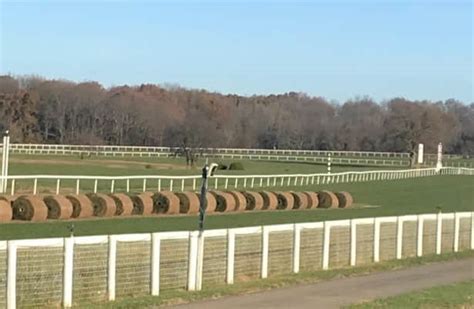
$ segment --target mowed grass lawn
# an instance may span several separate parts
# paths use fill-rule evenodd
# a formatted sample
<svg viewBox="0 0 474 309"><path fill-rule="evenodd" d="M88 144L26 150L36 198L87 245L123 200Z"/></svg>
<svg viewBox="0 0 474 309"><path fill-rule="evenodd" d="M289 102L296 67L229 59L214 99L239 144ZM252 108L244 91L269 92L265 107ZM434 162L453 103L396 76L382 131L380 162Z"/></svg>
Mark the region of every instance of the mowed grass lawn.
<svg viewBox="0 0 474 309"><path fill-rule="evenodd" d="M474 308L474 281L468 281L449 285L445 285L410 293L399 295L399 296L376 300L371 302L351 306L347 308L354 309L390 308L403 308L407 309L416 308Z"/></svg>
<svg viewBox="0 0 474 309"><path fill-rule="evenodd" d="M262 225L318 221L353 218L427 213L465 211L474 211L474 178L470 176L434 176L414 179L345 184L312 186L304 187L289 187L284 189L299 191L309 190L316 191L327 189L338 191L350 191L353 195L357 206L351 209L319 209L295 211L253 212L238 214L226 214L207 216L205 224L206 229L214 229ZM81 220L61 221L50 221L43 223L35 223L17 222L0 224L0 239L39 238L69 235L69 225L74 224L75 235L92 235L126 233L138 233L162 231L193 230L197 228L197 216L182 215L170 217L163 216Z"/></svg>

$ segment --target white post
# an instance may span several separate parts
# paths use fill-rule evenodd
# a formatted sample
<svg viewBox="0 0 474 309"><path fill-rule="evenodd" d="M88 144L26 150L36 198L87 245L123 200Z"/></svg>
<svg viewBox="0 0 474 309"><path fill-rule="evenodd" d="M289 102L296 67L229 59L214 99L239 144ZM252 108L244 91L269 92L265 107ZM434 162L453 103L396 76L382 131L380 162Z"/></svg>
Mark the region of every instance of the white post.
<svg viewBox="0 0 474 309"><path fill-rule="evenodd" d="M8 255L7 262L7 309L16 309L16 283L17 261L17 247L12 241L8 241L7 244Z"/></svg>
<svg viewBox="0 0 474 309"><path fill-rule="evenodd" d="M294 274L299 272L300 264L300 242L301 228L298 224L294 224L293 229L294 234L293 235L293 270Z"/></svg>
<svg viewBox="0 0 474 309"><path fill-rule="evenodd" d="M470 237L471 243L471 250L474 250L474 212L472 212L471 215L471 239Z"/></svg>
<svg viewBox="0 0 474 309"><path fill-rule="evenodd" d="M423 164L424 152L424 146L421 142L418 146L418 150L417 161L418 164Z"/></svg>
<svg viewBox="0 0 474 309"><path fill-rule="evenodd" d="M72 300L73 282L73 278L74 244L74 240L73 236L64 239L64 262L63 285L63 307L68 308L72 307Z"/></svg>
<svg viewBox="0 0 474 309"><path fill-rule="evenodd" d="M196 290L198 291L202 289L202 277L203 271L204 251L204 237L203 232L199 232L198 235L197 259L196 264Z"/></svg>
<svg viewBox="0 0 474 309"><path fill-rule="evenodd" d="M373 251L374 254L373 259L374 257L374 262L379 262L380 260L380 228L381 226L380 221L378 218L374 218L374 248L373 246L374 253Z"/></svg>
<svg viewBox="0 0 474 309"><path fill-rule="evenodd" d="M115 237L116 236L110 235L108 241L108 250L108 300L111 301L115 300L115 295L116 275L116 257L117 241Z"/></svg>
<svg viewBox="0 0 474 309"><path fill-rule="evenodd" d="M420 257L422 256L423 252L423 235L424 217L423 219L422 215L418 215L417 218L417 256Z"/></svg>
<svg viewBox="0 0 474 309"><path fill-rule="evenodd" d="M152 233L151 264L151 296L158 296L160 289L160 253L161 241L159 233Z"/></svg>
<svg viewBox="0 0 474 309"><path fill-rule="evenodd" d="M396 253L396 257L397 259L401 259L402 258L403 232L403 220L399 215L397 218L397 240Z"/></svg>
<svg viewBox="0 0 474 309"><path fill-rule="evenodd" d="M323 248L323 253L322 266L323 270L327 270L329 267L329 258L330 238L330 231L331 227L329 222L325 221L324 224L324 229Z"/></svg>
<svg viewBox="0 0 474 309"><path fill-rule="evenodd" d="M460 217L458 213L455 213L455 217L454 234L454 252L458 252L459 246L459 241L460 223Z"/></svg>
<svg viewBox="0 0 474 309"><path fill-rule="evenodd" d="M267 278L268 272L268 261L269 241L269 233L268 229L264 226L262 228L262 250L261 271L261 278Z"/></svg>
<svg viewBox="0 0 474 309"><path fill-rule="evenodd" d="M355 266L356 264L356 254L357 232L357 226L355 221L353 220L355 219L351 219L350 223L351 228L350 233L351 237L350 244L350 264L351 266Z"/></svg>
<svg viewBox="0 0 474 309"><path fill-rule="evenodd" d="M189 242L188 273L188 291L192 291L196 290L196 276L197 272L198 240L198 232L191 232L190 235Z"/></svg>
<svg viewBox="0 0 474 309"><path fill-rule="evenodd" d="M436 171L438 174L441 171L442 167L442 143L439 143L438 146L437 158Z"/></svg>
<svg viewBox="0 0 474 309"><path fill-rule="evenodd" d="M3 186L5 174L6 156L6 136L3 137L2 156L2 163L0 179L0 193L4 193L4 189L3 191L4 186Z"/></svg>
<svg viewBox="0 0 474 309"><path fill-rule="evenodd" d="M235 249L235 234L232 229L228 229L227 234L227 271L226 280L227 284L233 284L234 282L234 271Z"/></svg>
<svg viewBox="0 0 474 309"><path fill-rule="evenodd" d="M436 254L441 254L441 250L442 232L442 216L440 211L437 215L437 220L436 239Z"/></svg>

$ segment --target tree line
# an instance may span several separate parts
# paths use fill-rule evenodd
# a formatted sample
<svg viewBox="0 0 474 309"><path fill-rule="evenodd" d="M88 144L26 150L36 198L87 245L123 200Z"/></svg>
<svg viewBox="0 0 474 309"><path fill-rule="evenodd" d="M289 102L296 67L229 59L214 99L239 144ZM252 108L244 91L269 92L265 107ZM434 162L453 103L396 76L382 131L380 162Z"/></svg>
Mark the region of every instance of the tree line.
<svg viewBox="0 0 474 309"><path fill-rule="evenodd" d="M164 146L258 148L344 150L409 152L415 150L419 142L424 143L426 152L434 153L439 142L443 143L446 152L469 155L474 154L474 103L467 104L453 99L442 101L414 101L403 98L395 98L379 103L368 97L354 98L343 103L331 102L324 98L293 92L275 95L238 96L166 85L123 86L107 88L96 82L77 83L61 80L49 80L38 77L22 77L0 76L0 130L10 129L11 142L36 143L143 145Z"/></svg>

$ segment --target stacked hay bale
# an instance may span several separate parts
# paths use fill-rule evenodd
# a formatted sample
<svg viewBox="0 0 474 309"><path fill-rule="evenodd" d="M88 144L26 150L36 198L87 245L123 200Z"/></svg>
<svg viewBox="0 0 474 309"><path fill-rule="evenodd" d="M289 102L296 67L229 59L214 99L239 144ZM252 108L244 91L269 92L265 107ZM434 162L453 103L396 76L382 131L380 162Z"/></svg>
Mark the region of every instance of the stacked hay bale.
<svg viewBox="0 0 474 309"><path fill-rule="evenodd" d="M300 210L310 208L309 205L309 196L303 192L291 192L292 195L294 199L294 205L292 209L296 209Z"/></svg>
<svg viewBox="0 0 474 309"><path fill-rule="evenodd" d="M180 193L176 193L176 195L179 199L180 207L180 211L178 211L182 214L195 214L199 213L200 203L200 202L199 198L197 194L193 192L178 192Z"/></svg>
<svg viewBox="0 0 474 309"><path fill-rule="evenodd" d="M275 192L275 193L277 197L278 204L276 209L279 210L292 209L294 206L294 199L293 195L289 192Z"/></svg>
<svg viewBox="0 0 474 309"><path fill-rule="evenodd" d="M117 193L115 194L110 194L110 196L114 201L116 205L116 211L115 215L118 216L128 216L132 214L134 206L134 204L130 196L127 195L122 193Z"/></svg>
<svg viewBox="0 0 474 309"><path fill-rule="evenodd" d="M101 217L111 217L115 215L116 211L116 205L113 199L107 195L100 193L97 193L93 194L89 194L87 195L90 199L92 201L92 205L94 210L94 216Z"/></svg>
<svg viewBox="0 0 474 309"><path fill-rule="evenodd" d="M172 192L168 191L163 191L157 193L152 196L153 202L153 213L160 214L173 214L171 215L179 214L180 210L180 201L178 197Z"/></svg>
<svg viewBox="0 0 474 309"><path fill-rule="evenodd" d="M230 194L226 192L218 191L210 191L211 194L215 197L216 201L216 211L219 212L231 212L235 211L236 207L236 202L233 196Z"/></svg>
<svg viewBox="0 0 474 309"><path fill-rule="evenodd" d="M229 191L228 193L234 197L235 203L235 211L241 212L245 211L247 206L247 202L246 198L241 192L235 191Z"/></svg>
<svg viewBox="0 0 474 309"><path fill-rule="evenodd" d="M32 221L36 222L45 221L48 216L48 209L41 197L32 195L25 195L17 198L13 203L12 207L13 215L13 219L16 220Z"/></svg>
<svg viewBox="0 0 474 309"><path fill-rule="evenodd" d="M351 194L347 192L343 191L341 192L339 192L335 193L336 196L338 200L339 208L348 208L352 206L353 202L353 198Z"/></svg>
<svg viewBox="0 0 474 309"><path fill-rule="evenodd" d="M306 191L302 193L304 193L307 196L308 200L308 205L307 209L316 208L319 206L319 201L318 196L316 192Z"/></svg>
<svg viewBox="0 0 474 309"><path fill-rule="evenodd" d="M50 219L62 219L62 220L71 218L73 211L73 206L70 200L64 196L60 195L49 195L42 198L45 204L48 209L48 213L47 218Z"/></svg>
<svg viewBox="0 0 474 309"><path fill-rule="evenodd" d="M77 195L67 195L65 198L71 202L73 210L71 216L73 218L88 218L93 216L94 214L94 209L92 203L92 202L86 195L81 194Z"/></svg>
<svg viewBox="0 0 474 309"><path fill-rule="evenodd" d="M275 194L275 193L267 191L262 191L260 193L263 199L263 205L262 210L273 210L277 209L278 204L278 200L276 195Z"/></svg>
<svg viewBox="0 0 474 309"><path fill-rule="evenodd" d="M136 195L131 195L130 197L132 201L133 204L132 215L150 215L153 213L153 209L154 205L152 197L153 194L148 192L144 192Z"/></svg>
<svg viewBox="0 0 474 309"><path fill-rule="evenodd" d="M338 208L339 204L338 198L337 197L333 192L327 191L319 191L318 194L319 203L318 207L321 208Z"/></svg>
<svg viewBox="0 0 474 309"><path fill-rule="evenodd" d="M0 196L0 222L7 222L11 221L13 217L13 213L11 205L11 203L6 197Z"/></svg>
<svg viewBox="0 0 474 309"><path fill-rule="evenodd" d="M255 210L259 210L263 209L264 201L262 195L257 192L245 191L240 193L245 197L246 201L246 206L245 210L250 211Z"/></svg>

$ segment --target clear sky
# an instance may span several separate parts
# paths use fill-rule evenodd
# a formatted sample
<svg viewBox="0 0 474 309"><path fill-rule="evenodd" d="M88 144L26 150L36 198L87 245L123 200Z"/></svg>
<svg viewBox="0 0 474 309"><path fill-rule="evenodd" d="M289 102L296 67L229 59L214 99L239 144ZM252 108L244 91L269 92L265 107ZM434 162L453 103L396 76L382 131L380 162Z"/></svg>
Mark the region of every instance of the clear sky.
<svg viewBox="0 0 474 309"><path fill-rule="evenodd" d="M415 99L441 100L455 98L469 103L474 101L473 84L473 5L471 0L430 1L424 0L377 1L373 0L319 1L175 1L12 1L0 0L1 26L0 73L18 75L33 74L51 78L78 81L96 80L107 86L126 84L157 83L179 84L185 87L245 95L299 91L340 101L357 96L368 95L378 100L399 96Z"/></svg>

